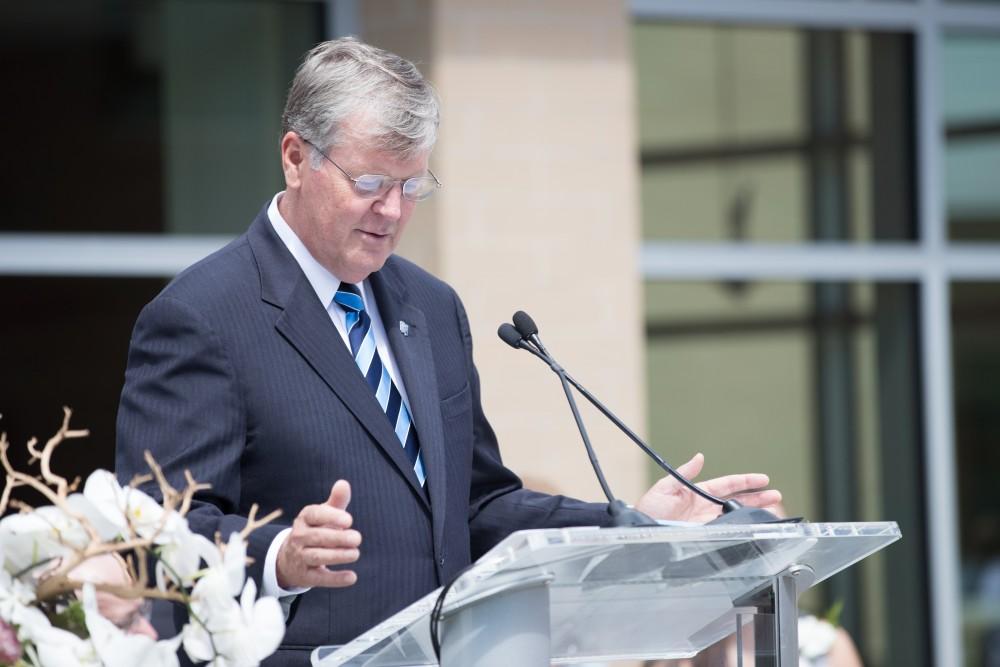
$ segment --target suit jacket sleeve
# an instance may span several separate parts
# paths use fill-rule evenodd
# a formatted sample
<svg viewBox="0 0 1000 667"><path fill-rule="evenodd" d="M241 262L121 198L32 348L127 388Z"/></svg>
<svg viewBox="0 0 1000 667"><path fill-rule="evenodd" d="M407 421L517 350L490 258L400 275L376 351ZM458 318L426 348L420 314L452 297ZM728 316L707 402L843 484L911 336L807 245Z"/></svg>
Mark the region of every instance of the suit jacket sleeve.
<svg viewBox="0 0 1000 667"><path fill-rule="evenodd" d="M179 489L185 486L184 471L189 469L196 481L210 483L213 488L197 496L187 517L191 528L212 540L217 531L225 541L232 532L242 530L246 523L246 510L253 499L240 498L240 461L246 441L247 419L234 368L220 339L191 304L163 294L146 306L138 318L132 337L117 424L116 469L119 480L125 484L135 475L149 472L143 456L148 449L163 470L170 484ZM286 516L251 533L247 552L254 560L248 571L260 588L263 563L269 544L290 519ZM161 498L157 486L150 482L142 488L152 495Z"/></svg>
<svg viewBox="0 0 1000 667"><path fill-rule="evenodd" d="M467 317L463 307L456 296L456 304L466 355L467 366L470 370L470 386L472 390L474 443L470 499L470 530L472 559L477 559L513 531L525 529L595 525L600 526L612 525L605 503L589 503L559 495L550 495L524 489L518 476L503 464L495 434L485 416L481 403L479 376L472 359L472 340Z"/></svg>

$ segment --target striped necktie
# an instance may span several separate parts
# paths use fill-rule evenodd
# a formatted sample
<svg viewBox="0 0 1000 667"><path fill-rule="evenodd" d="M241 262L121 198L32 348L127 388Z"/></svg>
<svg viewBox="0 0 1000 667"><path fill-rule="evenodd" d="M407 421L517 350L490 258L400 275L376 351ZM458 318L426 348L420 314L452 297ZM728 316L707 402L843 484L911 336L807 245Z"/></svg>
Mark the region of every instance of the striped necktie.
<svg viewBox="0 0 1000 667"><path fill-rule="evenodd" d="M411 420L410 413L378 353L374 333L371 327L371 321L358 288L353 284L342 282L332 300L344 310L346 327L353 357L399 439L419 481L420 485L424 485L426 477L417 434Z"/></svg>

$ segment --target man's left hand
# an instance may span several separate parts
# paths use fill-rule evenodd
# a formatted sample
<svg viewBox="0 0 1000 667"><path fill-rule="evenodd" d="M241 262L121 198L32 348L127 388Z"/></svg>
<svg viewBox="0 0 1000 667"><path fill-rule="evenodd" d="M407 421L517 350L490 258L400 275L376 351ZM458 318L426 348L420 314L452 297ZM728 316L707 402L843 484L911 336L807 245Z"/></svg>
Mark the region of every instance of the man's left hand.
<svg viewBox="0 0 1000 667"><path fill-rule="evenodd" d="M717 517L721 512L720 506L702 498L669 475L656 482L636 504L636 508L655 519L697 522L704 523ZM760 490L768 485L769 479L766 474L758 473L728 475L702 482L697 485L710 494L723 499L739 494L738 501L744 505L756 507L769 507L781 502L781 492L772 489ZM700 473L704 464L704 456L698 453L690 460L676 469L680 474L692 480Z"/></svg>

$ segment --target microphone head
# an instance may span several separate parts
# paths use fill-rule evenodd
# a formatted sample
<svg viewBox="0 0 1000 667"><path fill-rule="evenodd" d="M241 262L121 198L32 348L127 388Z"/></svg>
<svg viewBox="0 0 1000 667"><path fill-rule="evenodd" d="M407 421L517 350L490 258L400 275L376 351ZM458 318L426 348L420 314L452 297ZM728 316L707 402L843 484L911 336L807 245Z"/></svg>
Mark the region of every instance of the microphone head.
<svg viewBox="0 0 1000 667"><path fill-rule="evenodd" d="M498 329L498 336L507 344L516 349L520 348L522 344L522 336L512 324L508 323L502 323Z"/></svg>
<svg viewBox="0 0 1000 667"><path fill-rule="evenodd" d="M522 338L528 338L538 333L538 328L533 319L528 314L520 310L513 315L513 322L516 329L520 334Z"/></svg>

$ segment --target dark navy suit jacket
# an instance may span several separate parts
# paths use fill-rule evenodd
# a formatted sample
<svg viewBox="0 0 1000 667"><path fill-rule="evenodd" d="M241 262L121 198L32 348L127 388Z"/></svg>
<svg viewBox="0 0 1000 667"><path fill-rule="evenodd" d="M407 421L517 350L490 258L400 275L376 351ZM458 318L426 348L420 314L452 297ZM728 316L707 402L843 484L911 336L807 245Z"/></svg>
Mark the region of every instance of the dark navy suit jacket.
<svg viewBox="0 0 1000 667"><path fill-rule="evenodd" d="M250 535L251 574L259 584L267 547L305 505L325 501L333 482L343 477L352 483L350 511L363 538L356 585L341 589L314 589L301 596L280 650L268 664L308 664L307 651L319 644L342 644L439 586L515 529L608 523L603 506L528 491L502 463L495 436L483 413L466 313L453 289L408 261L393 256L369 280L408 396L427 471L426 492L420 487L398 440L310 283L271 226L264 208L245 235L180 274L140 314L133 333L118 418L117 473L122 482L147 471L142 452L150 450L173 484L181 488L185 469L213 488L199 496L188 517L192 528L209 537L242 529L251 504L260 504L260 515L280 508L282 518ZM406 337L400 332L400 320L410 325Z"/></svg>

